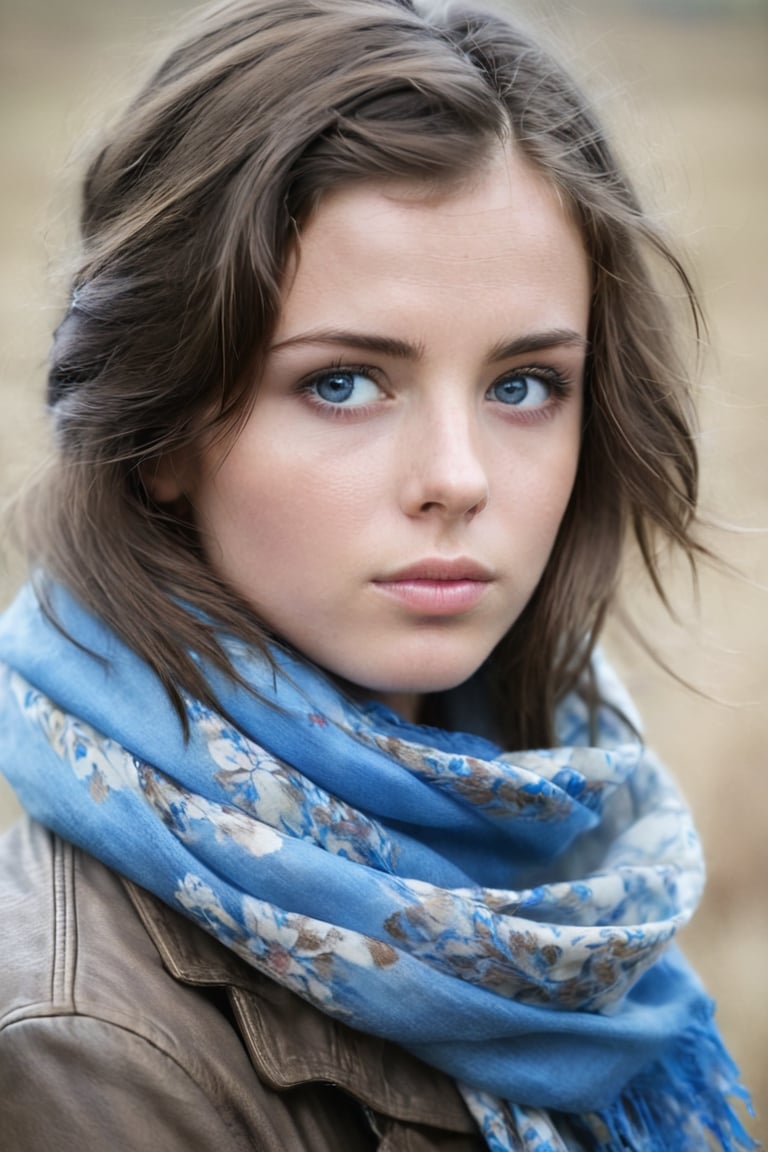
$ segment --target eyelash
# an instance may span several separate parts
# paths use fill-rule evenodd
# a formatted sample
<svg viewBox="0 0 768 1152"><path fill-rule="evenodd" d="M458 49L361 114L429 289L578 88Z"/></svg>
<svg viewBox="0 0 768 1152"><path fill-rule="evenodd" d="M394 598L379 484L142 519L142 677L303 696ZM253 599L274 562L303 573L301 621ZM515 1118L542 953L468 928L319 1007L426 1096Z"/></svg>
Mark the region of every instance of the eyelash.
<svg viewBox="0 0 768 1152"><path fill-rule="evenodd" d="M533 423L552 416L567 400L575 385L574 379L564 373L550 366L529 365L522 366L502 375L489 386L486 396L505 381L527 377L535 379L550 387L550 397L548 403L540 407L529 409L513 405L505 405L500 401L500 406L509 408L519 422Z"/></svg>
<svg viewBox="0 0 768 1152"><path fill-rule="evenodd" d="M321 399L313 390L318 383L337 372L342 372L364 376L380 387L379 379L380 375L379 371L369 365L355 364L338 359L299 383L297 391L308 403L332 419L349 419L366 414L375 406L370 404L347 408L339 404L332 404Z"/></svg>
<svg viewBox="0 0 768 1152"><path fill-rule="evenodd" d="M574 386L573 379L551 366L531 365L513 369L497 378L486 390L486 396L507 380L525 377L535 378L551 388L551 401L542 407L527 409L514 405L505 405L499 400L499 406L516 413L518 421L535 422L553 415L567 399ZM331 419L353 419L367 414L376 404L364 404L353 407L323 401L314 390L319 382L338 371L364 376L380 387L379 381L380 373L377 369L365 364L355 364L339 359L301 381L296 392L315 408Z"/></svg>

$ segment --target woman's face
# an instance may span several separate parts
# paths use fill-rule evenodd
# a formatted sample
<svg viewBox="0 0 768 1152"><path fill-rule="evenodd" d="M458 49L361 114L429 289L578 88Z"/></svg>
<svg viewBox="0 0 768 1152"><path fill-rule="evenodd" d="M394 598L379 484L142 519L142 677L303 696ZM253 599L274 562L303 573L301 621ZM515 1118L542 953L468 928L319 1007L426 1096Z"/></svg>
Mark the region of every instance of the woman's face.
<svg viewBox="0 0 768 1152"><path fill-rule="evenodd" d="M211 564L250 602L272 630L328 671L412 718L422 694L457 686L477 669L519 616L543 573L570 495L579 456L583 379L590 294L589 264L577 229L550 188L517 154L499 155L472 185L437 195L408 186L381 183L346 187L327 196L304 230L286 285L282 313L251 414L233 444L207 446L184 479Z"/></svg>

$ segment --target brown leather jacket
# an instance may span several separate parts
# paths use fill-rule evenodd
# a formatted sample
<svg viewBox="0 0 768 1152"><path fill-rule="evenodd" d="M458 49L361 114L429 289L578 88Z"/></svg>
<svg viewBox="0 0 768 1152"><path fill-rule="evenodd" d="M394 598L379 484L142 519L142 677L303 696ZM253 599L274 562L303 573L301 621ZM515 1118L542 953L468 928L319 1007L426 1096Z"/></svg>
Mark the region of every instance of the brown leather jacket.
<svg viewBox="0 0 768 1152"><path fill-rule="evenodd" d="M8 1152L322 1152L484 1152L484 1144L452 1081L392 1044L356 1032L333 1021L250 968L212 938L148 894L31 821L22 821L0 839L0 899L4 928L0 950L0 1146Z"/></svg>

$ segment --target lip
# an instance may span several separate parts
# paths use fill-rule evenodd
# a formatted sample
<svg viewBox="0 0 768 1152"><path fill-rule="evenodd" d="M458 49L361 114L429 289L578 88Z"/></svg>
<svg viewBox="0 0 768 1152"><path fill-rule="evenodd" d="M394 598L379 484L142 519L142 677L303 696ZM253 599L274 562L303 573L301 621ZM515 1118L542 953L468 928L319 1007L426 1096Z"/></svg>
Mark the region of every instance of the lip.
<svg viewBox="0 0 768 1152"><path fill-rule="evenodd" d="M376 583L400 582L418 580L441 582L464 581L489 582L494 579L491 571L473 560L461 557L451 559L445 558L433 558L423 560L397 570L378 579Z"/></svg>
<svg viewBox="0 0 768 1152"><path fill-rule="evenodd" d="M396 600L405 607L422 615L439 616L457 615L474 607L483 597L494 579L493 575L488 569L474 561L464 558L447 559L437 558L423 560L392 572L372 582L374 587Z"/></svg>

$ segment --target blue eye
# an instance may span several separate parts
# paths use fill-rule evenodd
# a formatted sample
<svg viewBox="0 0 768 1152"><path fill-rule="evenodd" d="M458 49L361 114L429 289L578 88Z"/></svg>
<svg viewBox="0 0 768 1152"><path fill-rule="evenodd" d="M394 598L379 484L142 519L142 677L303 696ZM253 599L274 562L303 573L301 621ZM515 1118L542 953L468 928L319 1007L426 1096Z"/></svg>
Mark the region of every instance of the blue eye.
<svg viewBox="0 0 768 1152"><path fill-rule="evenodd" d="M489 395L494 399L506 405L528 408L532 408L544 406L551 400L553 392L556 386L555 381L549 380L528 372L522 372L504 378L496 382L489 390Z"/></svg>
<svg viewBox="0 0 768 1152"><path fill-rule="evenodd" d="M350 407L363 406L381 397L381 391L374 381L361 371L352 369L334 369L320 375L310 382L309 389L318 399L327 404Z"/></svg>

